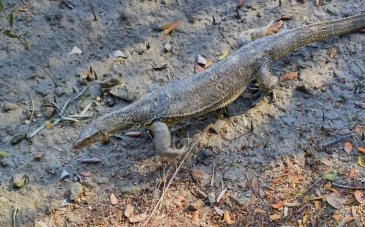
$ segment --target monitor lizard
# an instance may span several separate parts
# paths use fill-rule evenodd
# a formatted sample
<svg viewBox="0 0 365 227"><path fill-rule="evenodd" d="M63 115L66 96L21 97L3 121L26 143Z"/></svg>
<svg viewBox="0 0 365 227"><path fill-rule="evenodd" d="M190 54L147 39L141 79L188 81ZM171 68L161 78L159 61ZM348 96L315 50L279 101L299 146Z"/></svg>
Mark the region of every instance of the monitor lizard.
<svg viewBox="0 0 365 227"><path fill-rule="evenodd" d="M77 149L88 146L96 142L130 129L145 127L150 127L154 133L154 143L156 152L163 156L175 156L183 153L185 149L171 148L171 137L167 124L186 118L197 117L226 106L231 103L243 93L251 81L256 79L262 91L267 92L273 89L277 83L278 79L272 72L271 63L278 60L299 48L315 42L355 31L365 27L365 13L345 18L315 24L285 31L253 41L241 47L222 61L216 63L204 71L190 76L183 80L173 82L166 86L147 94L133 103L123 108L100 117L89 124L81 133L72 146Z"/></svg>

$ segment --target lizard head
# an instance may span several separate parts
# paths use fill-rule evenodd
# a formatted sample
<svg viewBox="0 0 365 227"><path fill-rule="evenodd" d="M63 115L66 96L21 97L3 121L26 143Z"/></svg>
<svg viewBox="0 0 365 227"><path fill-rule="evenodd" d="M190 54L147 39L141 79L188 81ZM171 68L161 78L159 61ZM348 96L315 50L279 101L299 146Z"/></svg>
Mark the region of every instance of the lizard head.
<svg viewBox="0 0 365 227"><path fill-rule="evenodd" d="M100 141L106 141L104 140L108 139L108 135L104 132L98 129L95 124L92 123L92 124L85 128L80 134L78 138L73 144L73 148L75 149L79 149L85 147L86 147Z"/></svg>

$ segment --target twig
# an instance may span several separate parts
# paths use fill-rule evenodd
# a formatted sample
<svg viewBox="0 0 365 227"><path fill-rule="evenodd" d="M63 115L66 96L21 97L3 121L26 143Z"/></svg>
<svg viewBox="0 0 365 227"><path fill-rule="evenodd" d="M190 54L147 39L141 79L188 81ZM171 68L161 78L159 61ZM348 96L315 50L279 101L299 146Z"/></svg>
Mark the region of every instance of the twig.
<svg viewBox="0 0 365 227"><path fill-rule="evenodd" d="M78 119L76 119L76 117L81 118L86 118L87 116L82 114L73 116L72 118L72 115L65 115L63 114L65 111L70 101L74 100L78 98L86 91L87 87L87 86L83 88L83 89L79 94L72 98L70 98L66 101L61 110L58 114L59 115L58 117L53 119L52 125L54 126L56 125L63 120L78 121ZM41 131L46 125L45 123L43 124L27 136L27 138L31 138ZM86 108L82 111L85 111L86 113L87 109ZM90 108L89 104L88 106L87 104L87 108ZM56 109L58 110L58 108L56 105ZM55 105L54 102L53 104Z"/></svg>
<svg viewBox="0 0 365 227"><path fill-rule="evenodd" d="M364 190L365 188L365 187L361 187L351 186L344 185L333 183L330 185L342 188L350 189L359 190Z"/></svg>
<svg viewBox="0 0 365 227"><path fill-rule="evenodd" d="M323 180L323 178L319 178L316 182L313 183L310 187L305 190L302 194L307 194L305 193L309 192L310 189L316 185L321 181Z"/></svg>
<svg viewBox="0 0 365 227"><path fill-rule="evenodd" d="M194 142L194 143L186 153L184 157L181 161L179 165L176 169L173 175L170 179L168 183L164 189L161 195L159 200L152 211L148 218L147 218L145 223L149 223L148 222L152 217L160 206L168 189L172 183L177 174L181 168L183 164L186 159L197 143L197 141Z"/></svg>
<svg viewBox="0 0 365 227"><path fill-rule="evenodd" d="M352 138L354 136L351 134L347 134L335 139L321 144L320 147L321 149L322 147L322 149L327 147L332 146L345 140L348 139Z"/></svg>
<svg viewBox="0 0 365 227"><path fill-rule="evenodd" d="M30 97L32 108L32 110L28 126L26 134L27 133L29 132L30 125L32 121L34 116L35 109L34 105L35 107L34 101L32 97L28 91L29 98Z"/></svg>
<svg viewBox="0 0 365 227"><path fill-rule="evenodd" d="M213 162L212 172L211 181L211 187L213 187L214 181L215 167L215 162Z"/></svg>
<svg viewBox="0 0 365 227"><path fill-rule="evenodd" d="M12 226L15 227L16 227L16 215L18 211L18 209L19 208L15 207L12 218Z"/></svg>
<svg viewBox="0 0 365 227"><path fill-rule="evenodd" d="M88 1L93 15L94 17L94 21L97 21L98 19L96 14L95 9L91 1L92 0L90 0Z"/></svg>

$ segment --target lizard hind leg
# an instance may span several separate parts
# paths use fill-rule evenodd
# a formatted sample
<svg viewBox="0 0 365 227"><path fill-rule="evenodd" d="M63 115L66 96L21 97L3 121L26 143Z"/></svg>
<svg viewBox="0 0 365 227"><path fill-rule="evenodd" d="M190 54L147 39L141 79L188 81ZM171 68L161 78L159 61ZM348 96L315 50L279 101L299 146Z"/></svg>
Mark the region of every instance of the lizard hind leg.
<svg viewBox="0 0 365 227"><path fill-rule="evenodd" d="M187 149L185 145L180 149L173 148L171 145L171 135L169 130L166 124L162 122L157 121L152 124L152 130L154 134L154 145L155 149L159 155L169 157L175 157L180 155L186 152Z"/></svg>
<svg viewBox="0 0 365 227"><path fill-rule="evenodd" d="M256 76L256 78L258 82L260 89L265 92L269 92L273 90L271 89L274 89L278 81L278 78L272 73L271 64L272 63L269 57L265 56L261 58L258 63L259 67Z"/></svg>
<svg viewBox="0 0 365 227"><path fill-rule="evenodd" d="M272 93L274 101L276 96L273 90L277 84L278 82L278 78L272 73L271 66L271 61L269 57L265 56L258 61L258 69L256 73L256 79L261 91L260 97L256 101L251 104L252 106L256 106L267 94Z"/></svg>

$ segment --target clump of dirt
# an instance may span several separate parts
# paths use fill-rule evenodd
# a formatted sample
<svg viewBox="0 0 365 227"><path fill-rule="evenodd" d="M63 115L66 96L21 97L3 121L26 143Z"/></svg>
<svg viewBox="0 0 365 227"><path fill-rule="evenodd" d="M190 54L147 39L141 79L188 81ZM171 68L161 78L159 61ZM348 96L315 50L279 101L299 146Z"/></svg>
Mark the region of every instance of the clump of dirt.
<svg viewBox="0 0 365 227"><path fill-rule="evenodd" d="M363 1L279 1L244 1L243 7L237 7L238 1L187 1L183 0L133 1L10 1L3 1L5 15L13 13L13 33L23 34L29 46L29 51L16 39L2 35L0 42L0 102L0 226L56 226L68 224L80 226L127 226L132 222L158 226L207 226L228 224L239 225L327 225L365 223L363 205L364 163L361 149L364 145L364 110L365 34L357 32L310 45L295 52L274 64L274 73L280 77L295 72L287 81L281 81L276 89L276 102L269 97L252 107L254 85L222 114L218 112L193 121L182 122L171 128L177 138L192 137L192 141L198 141L174 177L175 171L182 159L165 161L154 153L152 142L146 130L111 138L107 145L97 144L79 151L72 150L71 146L81 129L97 117L125 106L152 90L193 74L196 56L200 54L211 64L235 50L238 34L249 29L267 26L272 21L284 19L283 30L362 13ZM2 33L10 29L9 18L0 18ZM37 61L56 79L57 87ZM134 211L125 213L126 206Z"/></svg>

